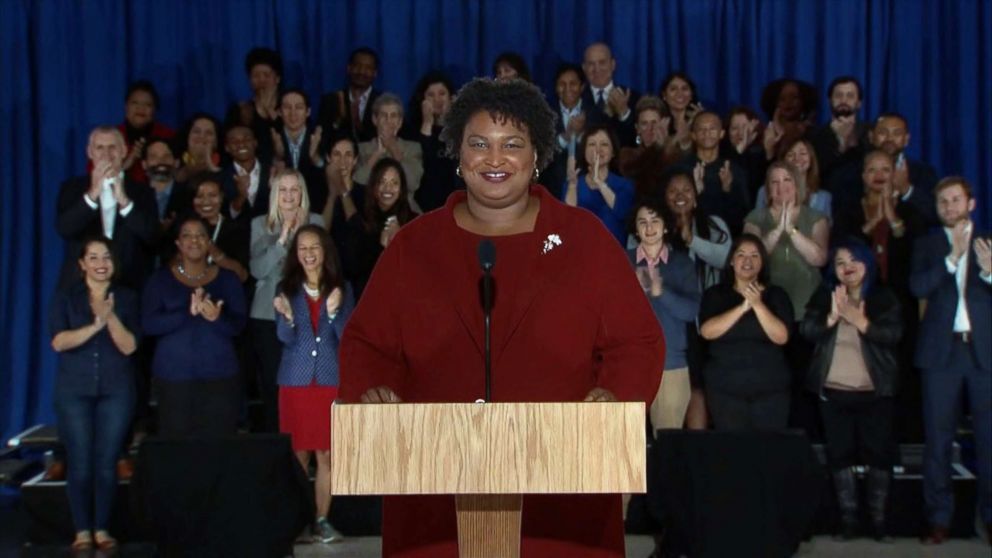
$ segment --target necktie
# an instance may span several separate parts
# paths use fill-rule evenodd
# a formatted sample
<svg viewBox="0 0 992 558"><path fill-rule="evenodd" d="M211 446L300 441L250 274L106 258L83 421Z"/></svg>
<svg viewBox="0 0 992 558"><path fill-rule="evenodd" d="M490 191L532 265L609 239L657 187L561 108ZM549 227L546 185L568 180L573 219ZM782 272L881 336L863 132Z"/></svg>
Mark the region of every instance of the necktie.
<svg viewBox="0 0 992 558"><path fill-rule="evenodd" d="M352 122L353 132L357 134L361 127L360 106L361 98L357 98L352 101L351 106L351 118Z"/></svg>
<svg viewBox="0 0 992 558"><path fill-rule="evenodd" d="M605 109L605 91L601 89L598 93L598 97L596 103L597 108L601 110L601 111Z"/></svg>

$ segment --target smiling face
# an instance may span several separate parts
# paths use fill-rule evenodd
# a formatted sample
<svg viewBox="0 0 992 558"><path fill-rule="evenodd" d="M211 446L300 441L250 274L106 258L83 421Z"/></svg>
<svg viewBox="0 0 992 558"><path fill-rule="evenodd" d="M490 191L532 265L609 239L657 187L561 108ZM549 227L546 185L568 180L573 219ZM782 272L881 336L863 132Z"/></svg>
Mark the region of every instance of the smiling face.
<svg viewBox="0 0 992 558"><path fill-rule="evenodd" d="M304 270L308 275L313 274L319 274L322 269L325 256L323 247L319 236L313 232L303 231L298 234L297 242L296 253L299 262Z"/></svg>
<svg viewBox="0 0 992 558"><path fill-rule="evenodd" d="M791 173L787 170L783 168L774 168L769 172L768 179L768 193L771 206L781 208L787 204L798 205L798 187Z"/></svg>
<svg viewBox="0 0 992 558"><path fill-rule="evenodd" d="M380 210L384 212L388 211L396 204L400 197L402 191L400 175L395 167L390 166L382 173L381 178L375 186L374 193L375 200Z"/></svg>
<svg viewBox="0 0 992 558"><path fill-rule="evenodd" d="M401 106L393 103L381 105L373 115L373 121L379 134L386 137L396 137L402 125L403 121L403 110Z"/></svg>
<svg viewBox="0 0 992 558"><path fill-rule="evenodd" d="M285 128L291 132L296 133L305 128L307 119L310 115L310 110L303 95L293 92L283 95L280 104L280 112Z"/></svg>
<svg viewBox="0 0 992 558"><path fill-rule="evenodd" d="M251 129L244 126L237 126L227 131L225 139L225 150L232 158L236 162L243 166L255 160L257 148L257 141Z"/></svg>
<svg viewBox="0 0 992 558"><path fill-rule="evenodd" d="M691 134L692 139L697 149L708 150L716 149L719 145L720 140L723 138L724 133L720 119L717 115L710 113L703 113L694 118Z"/></svg>
<svg viewBox="0 0 992 558"><path fill-rule="evenodd" d="M607 168L614 155L611 141L607 132L601 130L587 136L584 154L586 160L591 170L597 159L602 170Z"/></svg>
<svg viewBox="0 0 992 558"><path fill-rule="evenodd" d="M201 221L195 220L188 220L181 226L176 243L179 252L184 262L197 262L206 258L210 244L210 240L207 229Z"/></svg>
<svg viewBox="0 0 992 558"><path fill-rule="evenodd" d="M804 142L798 142L793 145L785 155L785 160L794 166L805 176L809 170L811 163L810 152Z"/></svg>
<svg viewBox="0 0 992 558"><path fill-rule="evenodd" d="M584 87L582 80L574 71L565 71L560 75L556 81L555 88L556 93L560 101L565 107L570 108L575 107L581 97Z"/></svg>
<svg viewBox="0 0 992 558"><path fill-rule="evenodd" d="M635 224L638 238L641 244L647 247L655 247L659 246L663 243L664 223L662 217L651 208L642 206L636 213Z"/></svg>
<svg viewBox="0 0 992 558"><path fill-rule="evenodd" d="M430 101L435 118L445 115L450 107L451 101L451 93L448 88L444 83L438 82L428 86L424 93L424 98Z"/></svg>
<svg viewBox="0 0 992 558"><path fill-rule="evenodd" d="M908 144L910 137L906 123L901 118L895 117L883 117L878 120L875 127L869 134L870 141L875 148L880 149L894 157L898 156L906 147Z"/></svg>
<svg viewBox="0 0 992 558"><path fill-rule="evenodd" d="M280 211L296 211L300 207L302 200L302 189L298 179L295 175L285 175L276 180L277 197L278 207Z"/></svg>
<svg viewBox="0 0 992 558"><path fill-rule="evenodd" d="M839 281L850 291L860 289L865 277L866 271L866 267L864 263L856 260L848 249L842 248L837 250L834 260L834 271Z"/></svg>
<svg viewBox="0 0 992 558"><path fill-rule="evenodd" d="M474 201L487 208L496 209L508 207L528 194L537 158L537 154L531 141L528 131L509 120L494 116L483 110L476 113L466 122L459 154L460 164L469 195Z"/></svg>
<svg viewBox="0 0 992 558"><path fill-rule="evenodd" d="M148 125L153 121L155 113L155 108L154 97L147 91L136 88L126 100L125 109L125 118L130 125L135 128L142 128Z"/></svg>
<svg viewBox="0 0 992 558"><path fill-rule="evenodd" d="M735 146L739 145L745 141L747 137L748 119L747 114L737 113L729 121L728 133L730 142Z"/></svg>
<svg viewBox="0 0 992 558"><path fill-rule="evenodd" d="M193 123L188 136L188 144L190 148L209 148L213 150L217 150L217 131L212 121L206 118L199 118Z"/></svg>
<svg viewBox="0 0 992 558"><path fill-rule="evenodd" d="M665 199L667 207L676 215L690 214L695 208L697 193L691 180L686 175L677 175L670 180L665 191Z"/></svg>
<svg viewBox="0 0 992 558"><path fill-rule="evenodd" d="M877 193L881 193L885 191L886 187L891 187L894 168L891 158L883 153L876 152L868 155L864 162L864 166L862 175L863 183L867 189Z"/></svg>
<svg viewBox="0 0 992 558"><path fill-rule="evenodd" d="M83 257L78 260L84 279L88 282L93 283L101 283L110 281L114 273L114 264L111 252L107 244L100 241L91 241L87 245L83 254Z"/></svg>
<svg viewBox="0 0 992 558"><path fill-rule="evenodd" d="M96 132L91 135L87 148L87 154L89 159L96 165L105 162L109 162L113 170L119 171L125 158L126 150L122 137L119 133L113 132Z"/></svg>
<svg viewBox="0 0 992 558"><path fill-rule="evenodd" d="M347 72L350 86L359 90L364 90L371 86L377 75L377 69L375 57L367 53L357 53L347 67Z"/></svg>
<svg viewBox="0 0 992 558"><path fill-rule="evenodd" d="M662 98L673 112L680 112L686 110L692 99L692 89L689 83L683 79L677 77L672 79L662 92Z"/></svg>
<svg viewBox="0 0 992 558"><path fill-rule="evenodd" d="M355 162L356 156L353 144L350 140L344 139L338 141L332 146L328 156L328 162L332 168L340 170L341 169L349 168L353 170L353 166Z"/></svg>
<svg viewBox="0 0 992 558"><path fill-rule="evenodd" d="M594 44L586 49L584 56L582 67L588 81L593 87L602 88L608 85L612 80L612 76L616 66L616 62L607 46L602 44Z"/></svg>
<svg viewBox="0 0 992 558"><path fill-rule="evenodd" d="M661 115L657 110L651 109L645 109L639 113L635 124L637 133L641 140L642 144L650 145L656 141L660 129Z"/></svg>
<svg viewBox="0 0 992 558"><path fill-rule="evenodd" d="M217 182L209 181L205 181L198 186L193 200L193 209L200 217L211 223L215 223L220 213L223 197L220 186Z"/></svg>
<svg viewBox="0 0 992 558"><path fill-rule="evenodd" d="M763 264L759 248L751 242L746 241L740 243L739 247L734 251L731 261L731 266L736 281L740 283L750 283L756 280L759 276Z"/></svg>
<svg viewBox="0 0 992 558"><path fill-rule="evenodd" d="M969 220L969 215L975 208L976 204L975 200L968 195L960 184L955 184L940 189L936 196L937 200L937 213L940 220L945 227L953 227L960 222Z"/></svg>

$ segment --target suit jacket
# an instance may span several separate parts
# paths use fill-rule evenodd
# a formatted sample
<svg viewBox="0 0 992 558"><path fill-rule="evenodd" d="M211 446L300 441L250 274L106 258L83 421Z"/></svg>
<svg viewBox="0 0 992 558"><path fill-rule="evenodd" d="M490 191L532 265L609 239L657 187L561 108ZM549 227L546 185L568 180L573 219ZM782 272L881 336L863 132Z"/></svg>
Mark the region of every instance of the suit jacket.
<svg viewBox="0 0 992 558"><path fill-rule="evenodd" d="M285 162L286 168L294 168L302 174L305 180L310 203L311 211L320 214L323 210L328 197L326 181L323 167L315 165L311 159L309 153L311 143L310 136L314 133L315 127L307 126L305 130L298 159L295 166L290 152L288 136L285 131L280 131L285 150Z"/></svg>
<svg viewBox="0 0 992 558"><path fill-rule="evenodd" d="M342 302L333 321L328 317L326 306L326 297L320 300L320 314L317 331L313 330L306 292L301 287L290 300L294 320L291 324L281 314L276 317L276 333L283 345L282 355L276 383L281 386L309 386L314 381L321 386L338 386L339 382L338 349L344 329L354 307L354 298L350 286L346 283L343 288Z"/></svg>
<svg viewBox="0 0 992 558"><path fill-rule="evenodd" d="M275 231L270 231L266 226L267 216L257 216L251 221L250 234L250 256L249 271L256 280L255 293L251 302L250 317L254 319L275 320L275 314L272 303L278 283L281 281L283 265L287 256L287 246L281 245L278 241L282 231L277 227ZM324 223L321 215L311 212L309 216L309 224L315 224L323 227Z"/></svg>
<svg viewBox="0 0 992 558"><path fill-rule="evenodd" d="M495 401L581 401L594 386L611 390L620 401L652 401L664 362L664 343L660 328L622 250L591 213L559 203L540 186L533 186L530 194L540 199L540 210L533 232L493 239L499 253L494 275L496 285L492 345L492 396ZM466 200L465 192L454 192L444 207L417 218L402 228L384 252L345 331L341 347L341 398L354 402L370 387L390 385L405 402L470 402L484 395L483 316L479 301L477 247L480 238L456 226L453 208ZM523 496L522 547L523 556L624 556L620 497L613 495L588 495L575 498L548 495ZM440 558L458 556L454 502L450 497L388 497L384 499L383 555Z"/></svg>
<svg viewBox="0 0 992 558"><path fill-rule="evenodd" d="M635 118L634 109L640 97L639 93L631 89L628 105L631 112L627 119L623 121L619 120L621 115L611 115L598 107L593 96L592 87L587 84L582 94L582 104L586 117L586 127L593 125L610 125L617 134L622 146L636 146ZM625 90L629 89L614 83L614 87L621 87Z"/></svg>
<svg viewBox="0 0 992 558"><path fill-rule="evenodd" d="M918 239L912 260L910 280L910 288L914 296L927 300L925 312L920 326L918 338L926 342L917 343L914 364L923 369L931 369L938 372L947 366L953 340L953 328L958 299L958 292L954 274L948 272L945 260L951 249L945 231L940 228L929 235ZM965 298L973 339L970 345L975 354L979 368L985 373L992 373L992 285L979 277L980 269L976 261L973 249L969 246L968 263L965 291ZM972 235L972 246L979 236L989 238L988 232L979 234L976 229Z"/></svg>
<svg viewBox="0 0 992 558"><path fill-rule="evenodd" d="M116 216L112 241L117 264L115 272L117 280L121 285L138 290L152 271L159 232L159 225L154 194L148 186L125 179L125 192L135 206L125 218L118 212ZM67 180L61 185L57 205L57 232L65 240L64 259L58 286L62 290L79 279L78 257L84 240L90 236L104 236L101 209L92 209L83 199L90 186L90 175L84 175Z"/></svg>
<svg viewBox="0 0 992 558"><path fill-rule="evenodd" d="M247 200L237 218L247 218L249 221L255 217L267 214L269 206L270 191L269 182L271 171L271 165L264 163L260 160L256 160L256 165L260 166L259 184L254 204ZM223 170L223 185L225 204L225 214L230 216L230 203L237 195L237 186L235 182L236 170L233 163L225 166Z"/></svg>
<svg viewBox="0 0 992 558"><path fill-rule="evenodd" d="M376 135L376 129L372 121L372 105L381 92L373 88L369 96L361 122L360 130L354 131L351 116L349 94L348 89L346 88L323 95L320 100L317 121L323 130L322 138L325 143L333 134L331 132L336 130L351 135L359 143L373 139Z"/></svg>

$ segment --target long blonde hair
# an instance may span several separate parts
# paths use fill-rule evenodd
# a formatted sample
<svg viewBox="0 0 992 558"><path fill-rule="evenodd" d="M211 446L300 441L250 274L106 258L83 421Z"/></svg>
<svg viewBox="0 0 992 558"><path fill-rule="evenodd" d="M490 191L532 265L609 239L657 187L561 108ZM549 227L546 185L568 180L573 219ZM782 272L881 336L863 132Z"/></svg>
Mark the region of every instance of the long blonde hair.
<svg viewBox="0 0 992 558"><path fill-rule="evenodd" d="M303 176L298 170L291 168L286 168L275 173L270 182L269 204L268 213L266 219L266 225L269 232L275 232L282 226L282 218L278 207L279 184L280 180L287 177L295 177L301 192L301 196L299 209L303 212L304 216L303 224L307 223L310 207L310 202L305 180Z"/></svg>

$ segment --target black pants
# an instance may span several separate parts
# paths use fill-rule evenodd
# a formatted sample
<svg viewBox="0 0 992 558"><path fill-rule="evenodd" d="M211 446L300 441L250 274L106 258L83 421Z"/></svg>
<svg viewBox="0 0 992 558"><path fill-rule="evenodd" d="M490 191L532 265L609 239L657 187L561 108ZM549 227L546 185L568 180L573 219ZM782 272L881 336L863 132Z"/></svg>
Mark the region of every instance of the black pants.
<svg viewBox="0 0 992 558"><path fill-rule="evenodd" d="M270 320L250 319L251 341L257 361L257 368L259 372L259 389L263 405L263 432L279 432L278 393L277 377L282 351L282 344L277 337L275 322Z"/></svg>
<svg viewBox="0 0 992 558"><path fill-rule="evenodd" d="M874 392L854 392L825 389L819 407L824 429L828 464L833 471L859 464L864 464L874 468L890 469L894 465L895 445L893 435L894 401L892 397L877 397Z"/></svg>
<svg viewBox="0 0 992 558"><path fill-rule="evenodd" d="M179 438L230 436L237 433L237 424L241 407L241 386L238 377L234 377L215 380L170 381L156 380L156 386L158 395L159 433L162 437Z"/></svg>
<svg viewBox="0 0 992 558"><path fill-rule="evenodd" d="M739 395L713 389L707 389L706 398L715 429L720 430L777 430L786 428L788 419L790 397L788 391L780 391L749 395Z"/></svg>

